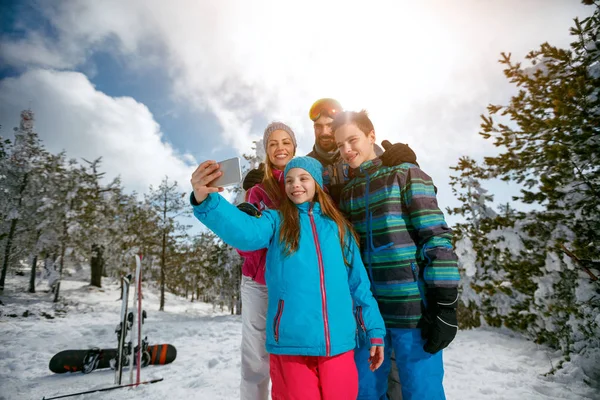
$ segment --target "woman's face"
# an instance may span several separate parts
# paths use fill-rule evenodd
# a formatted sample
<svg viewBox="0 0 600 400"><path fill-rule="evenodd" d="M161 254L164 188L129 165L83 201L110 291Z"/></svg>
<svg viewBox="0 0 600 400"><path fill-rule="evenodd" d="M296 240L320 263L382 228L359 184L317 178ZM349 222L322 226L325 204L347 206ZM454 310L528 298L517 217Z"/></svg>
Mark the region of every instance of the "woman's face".
<svg viewBox="0 0 600 400"><path fill-rule="evenodd" d="M285 130L276 130L269 137L267 145L267 156L272 165L276 169L283 170L289 161L293 158L295 151L293 142L291 137Z"/></svg>
<svg viewBox="0 0 600 400"><path fill-rule="evenodd" d="M301 204L307 201L312 201L315 195L316 187L316 182L306 170L299 168L291 168L288 172L285 178L285 190L288 197L294 204Z"/></svg>

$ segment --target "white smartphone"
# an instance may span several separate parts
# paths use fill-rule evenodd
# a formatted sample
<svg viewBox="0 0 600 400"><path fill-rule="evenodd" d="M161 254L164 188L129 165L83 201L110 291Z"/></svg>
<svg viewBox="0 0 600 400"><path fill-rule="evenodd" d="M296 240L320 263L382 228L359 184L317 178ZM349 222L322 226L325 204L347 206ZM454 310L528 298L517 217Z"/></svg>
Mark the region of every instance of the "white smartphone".
<svg viewBox="0 0 600 400"><path fill-rule="evenodd" d="M239 157L236 157L229 159L218 162L220 170L222 173L222 175L213 181L206 186L213 187L224 187L232 185L239 184L242 179L241 166Z"/></svg>

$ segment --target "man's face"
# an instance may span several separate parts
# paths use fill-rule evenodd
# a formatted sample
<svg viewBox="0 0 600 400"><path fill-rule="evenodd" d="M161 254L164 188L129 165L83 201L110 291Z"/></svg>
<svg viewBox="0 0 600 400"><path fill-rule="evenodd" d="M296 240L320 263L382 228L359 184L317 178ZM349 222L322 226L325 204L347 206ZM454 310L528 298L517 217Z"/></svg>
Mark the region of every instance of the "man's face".
<svg viewBox="0 0 600 400"><path fill-rule="evenodd" d="M331 127L333 119L327 116L320 116L314 123L315 141L318 146L323 150L329 152L333 151L335 148L335 141Z"/></svg>
<svg viewBox="0 0 600 400"><path fill-rule="evenodd" d="M375 132L371 131L366 135L355 124L345 124L338 128L335 133L335 139L337 148L340 150L340 155L343 160L348 163L351 168L356 168L366 161L376 158L373 145L375 142Z"/></svg>

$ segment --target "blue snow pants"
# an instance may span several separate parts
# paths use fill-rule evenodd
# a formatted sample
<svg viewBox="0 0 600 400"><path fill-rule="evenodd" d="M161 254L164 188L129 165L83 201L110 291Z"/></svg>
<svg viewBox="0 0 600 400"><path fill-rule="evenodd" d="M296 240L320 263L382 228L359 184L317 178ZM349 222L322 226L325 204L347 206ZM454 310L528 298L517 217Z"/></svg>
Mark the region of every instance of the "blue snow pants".
<svg viewBox="0 0 600 400"><path fill-rule="evenodd" d="M421 337L420 329L387 328L385 339L385 358L383 364L374 372L370 371L368 361L370 347L364 342L360 342L360 347L356 347L354 355L359 377L359 392L357 400L389 400L386 394L388 387L388 378L391 368L391 353L393 348L395 355L402 391L402 400L446 400L442 382L444 373L443 366L442 351L432 355L423 350L424 341Z"/></svg>

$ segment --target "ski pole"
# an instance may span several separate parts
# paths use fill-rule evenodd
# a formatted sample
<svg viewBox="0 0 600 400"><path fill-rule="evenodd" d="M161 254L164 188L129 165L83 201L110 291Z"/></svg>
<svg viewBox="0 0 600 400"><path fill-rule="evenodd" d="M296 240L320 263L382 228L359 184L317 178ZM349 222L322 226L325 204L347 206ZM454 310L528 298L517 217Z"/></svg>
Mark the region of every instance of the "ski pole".
<svg viewBox="0 0 600 400"><path fill-rule="evenodd" d="M87 394L97 392L107 391L115 389L123 388L145 384L151 384L162 381L164 378L160 378L152 380L136 383L127 384L92 390L74 393L63 395L52 397L45 398L44 396L42 400L50 400L69 397L79 395Z"/></svg>

